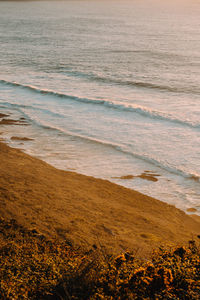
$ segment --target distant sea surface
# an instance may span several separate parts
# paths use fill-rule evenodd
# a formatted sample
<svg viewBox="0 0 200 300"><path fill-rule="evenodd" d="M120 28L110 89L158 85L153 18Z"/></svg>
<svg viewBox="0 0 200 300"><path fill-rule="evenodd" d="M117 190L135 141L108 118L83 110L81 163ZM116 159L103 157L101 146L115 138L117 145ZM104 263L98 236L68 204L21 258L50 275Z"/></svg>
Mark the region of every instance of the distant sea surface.
<svg viewBox="0 0 200 300"><path fill-rule="evenodd" d="M27 153L40 158L59 168L106 179L157 198L185 210L192 207L200 214L200 3L196 1L182 1L165 5L155 1L133 0L101 1L78 0L72 1L0 2L0 112L12 112L11 118L25 117L32 126L5 126L1 128L2 135L11 146L21 148ZM26 136L34 140L22 142L9 140L13 136ZM137 177L143 174L153 174L157 181L151 181ZM119 177L127 175L137 176L126 180Z"/></svg>

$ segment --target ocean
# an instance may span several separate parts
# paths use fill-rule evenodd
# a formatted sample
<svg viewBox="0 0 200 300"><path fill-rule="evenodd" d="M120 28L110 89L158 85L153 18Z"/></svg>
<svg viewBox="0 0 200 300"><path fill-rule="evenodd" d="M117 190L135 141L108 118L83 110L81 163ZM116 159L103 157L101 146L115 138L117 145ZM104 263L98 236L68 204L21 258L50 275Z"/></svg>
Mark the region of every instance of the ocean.
<svg viewBox="0 0 200 300"><path fill-rule="evenodd" d="M26 118L31 126L1 126L1 136L11 146L18 148L51 164L58 168L105 179L154 197L186 211L193 207L200 216L200 17L200 3L196 1L183 1L164 4L151 0L103 0L69 0L67 1L0 1L0 112L11 113L12 118ZM10 140L12 136L30 137L34 140L28 141ZM148 180L148 174L153 176L156 180ZM146 179L140 177L145 174Z"/></svg>

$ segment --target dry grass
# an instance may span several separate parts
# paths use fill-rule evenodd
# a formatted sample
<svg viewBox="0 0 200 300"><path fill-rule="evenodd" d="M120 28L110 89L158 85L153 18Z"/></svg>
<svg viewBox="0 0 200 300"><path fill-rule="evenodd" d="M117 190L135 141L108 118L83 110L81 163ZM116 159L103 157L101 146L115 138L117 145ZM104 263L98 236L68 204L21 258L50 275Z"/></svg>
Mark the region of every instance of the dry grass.
<svg viewBox="0 0 200 300"><path fill-rule="evenodd" d="M148 261L144 260L139 260L131 253L125 253L115 258L111 256L106 255L101 247L94 246L90 251L84 252L80 249L75 249L65 241L59 240L48 241L43 235L38 234L36 230L28 230L17 224L15 220L7 221L1 218L0 223L0 259L1 263L0 272L0 298L3 299L199 299L200 291L200 248L194 240L190 241L188 247L179 247L168 249L159 249L152 254L152 258Z"/></svg>

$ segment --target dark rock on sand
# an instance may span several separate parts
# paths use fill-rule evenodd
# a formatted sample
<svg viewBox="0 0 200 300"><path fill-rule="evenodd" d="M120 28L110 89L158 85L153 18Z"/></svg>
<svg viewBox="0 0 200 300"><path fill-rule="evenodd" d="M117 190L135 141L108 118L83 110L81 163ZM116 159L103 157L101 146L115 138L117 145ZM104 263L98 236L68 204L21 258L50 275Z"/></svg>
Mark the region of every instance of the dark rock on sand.
<svg viewBox="0 0 200 300"><path fill-rule="evenodd" d="M20 137L14 136L10 138L12 139L10 140L15 140L18 141L16 140L23 141L31 141L35 139L24 137Z"/></svg>

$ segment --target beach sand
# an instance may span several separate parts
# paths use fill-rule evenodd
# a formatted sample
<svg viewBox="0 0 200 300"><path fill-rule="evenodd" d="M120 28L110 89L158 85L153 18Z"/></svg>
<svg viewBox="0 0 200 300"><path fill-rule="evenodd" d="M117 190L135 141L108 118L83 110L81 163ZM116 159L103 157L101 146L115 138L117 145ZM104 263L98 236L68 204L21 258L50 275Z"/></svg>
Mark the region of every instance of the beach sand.
<svg viewBox="0 0 200 300"><path fill-rule="evenodd" d="M197 215L194 219L179 209L133 190L128 189L105 180L98 179L71 172L59 170L36 158L30 156L17 149L11 148L0 141L0 216L6 219L14 218L20 224L28 228L33 229L52 238L58 236L67 240L74 245L83 247L87 249L95 245L102 248L109 253L116 254L129 249L141 255L148 255L154 247L168 243L184 243L200 234L200 219Z"/></svg>

